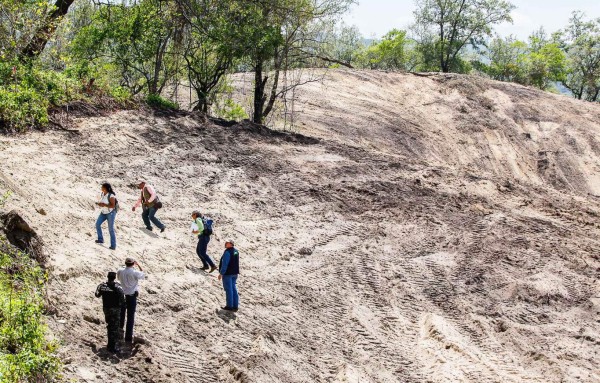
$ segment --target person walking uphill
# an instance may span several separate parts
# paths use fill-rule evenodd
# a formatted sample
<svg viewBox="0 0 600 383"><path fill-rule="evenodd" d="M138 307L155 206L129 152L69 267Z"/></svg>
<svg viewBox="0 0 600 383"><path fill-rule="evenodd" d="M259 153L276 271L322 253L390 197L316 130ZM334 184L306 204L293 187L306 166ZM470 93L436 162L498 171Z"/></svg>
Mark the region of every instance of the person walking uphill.
<svg viewBox="0 0 600 383"><path fill-rule="evenodd" d="M162 208L162 205L154 188L143 180L138 181L138 187L141 191L141 194L137 202L131 210L135 212L136 208L141 205L143 209L142 217L147 230L152 231L151 223L153 223L156 227L160 229L161 233L166 229L165 225L155 216L158 209Z"/></svg>
<svg viewBox="0 0 600 383"><path fill-rule="evenodd" d="M118 270L117 277L122 286L125 296L126 304L121 307L120 316L120 328L123 329L126 323L125 336L125 342L131 343L133 340L133 330L137 305L138 289L138 281L144 279L145 276L141 266L132 258L127 258L125 261L125 267ZM135 270L135 266L139 267L139 271Z"/></svg>
<svg viewBox="0 0 600 383"><path fill-rule="evenodd" d="M223 285L226 295L226 306L221 309L229 311L238 311L239 299L237 288L237 280L239 272L239 254L238 250L234 248L234 243L232 240L228 240L225 244L226 249L219 263L219 280L222 280Z"/></svg>
<svg viewBox="0 0 600 383"><path fill-rule="evenodd" d="M109 272L107 276L107 282L101 283L97 288L95 294L97 298L102 297L104 314L107 325L107 335L108 339L107 350L112 353L120 352L118 345L119 337L119 324L121 309L121 307L125 305L125 298L123 290L119 284L115 282L117 274L114 272Z"/></svg>
<svg viewBox="0 0 600 383"><path fill-rule="evenodd" d="M117 204L118 204L116 197L111 185L108 183L103 183L101 186L101 190L100 201L96 203L101 209L100 214L96 222L97 238L96 243L102 244L104 241L102 229L102 224L106 221L108 221L108 229L110 237L110 250L116 250L116 236L114 226L116 216L118 208Z"/></svg>
<svg viewBox="0 0 600 383"><path fill-rule="evenodd" d="M211 225L208 224L197 210L192 213L192 218L197 228L196 230L192 231L193 234L198 235L198 241L196 249L197 254L203 264L202 270L206 270L210 268L210 274L217 269L217 268L207 253L208 245L210 241L210 235L212 235L212 230Z"/></svg>

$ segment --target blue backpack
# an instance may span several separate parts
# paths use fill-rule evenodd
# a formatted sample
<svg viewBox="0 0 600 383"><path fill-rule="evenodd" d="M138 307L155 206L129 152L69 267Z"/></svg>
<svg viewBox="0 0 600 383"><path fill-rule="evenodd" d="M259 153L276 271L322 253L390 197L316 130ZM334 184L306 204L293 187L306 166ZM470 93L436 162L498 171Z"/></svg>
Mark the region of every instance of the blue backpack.
<svg viewBox="0 0 600 383"><path fill-rule="evenodd" d="M205 235L209 236L213 234L213 220L209 218L204 217L203 219L204 229L202 234Z"/></svg>

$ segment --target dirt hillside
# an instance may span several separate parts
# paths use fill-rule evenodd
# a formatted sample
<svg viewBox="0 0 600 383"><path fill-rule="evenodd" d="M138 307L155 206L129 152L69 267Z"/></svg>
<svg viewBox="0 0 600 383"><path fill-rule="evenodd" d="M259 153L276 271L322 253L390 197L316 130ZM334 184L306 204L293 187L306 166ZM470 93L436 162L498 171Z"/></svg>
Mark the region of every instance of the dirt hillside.
<svg viewBox="0 0 600 383"><path fill-rule="evenodd" d="M128 111L74 121L77 132L54 131L0 138L0 191L12 190L9 207L17 209L43 239L51 270L49 285L49 323L55 337L61 341L67 377L83 382L205 382L600 382L600 244L598 240L600 207L600 106L514 85L455 75L424 77L376 72L332 71L323 83L308 84L297 96L299 135L278 133L247 123L224 127L199 116L182 114L163 116L146 112ZM108 271L118 268L126 256L135 256L149 275L141 284L134 349L116 358L105 353L105 331L100 301L92 293ZM217 279L200 271L193 238L188 232L191 211L198 208L215 219L216 229L208 253L218 260L226 237L234 237L241 254L240 311L232 316L216 310L225 300ZM94 243L95 202L100 183L106 179L113 184L122 207L117 219L118 248L115 252ZM159 215L168 228L164 234L145 232L140 216L130 210L137 197L133 182L143 176L156 186L166 206Z"/></svg>

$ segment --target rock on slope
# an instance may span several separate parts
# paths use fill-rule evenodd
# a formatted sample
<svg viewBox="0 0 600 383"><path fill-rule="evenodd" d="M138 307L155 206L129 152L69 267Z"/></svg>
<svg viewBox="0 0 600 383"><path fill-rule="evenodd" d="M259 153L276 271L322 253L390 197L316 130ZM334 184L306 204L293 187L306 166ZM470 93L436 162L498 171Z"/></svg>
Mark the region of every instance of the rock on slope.
<svg viewBox="0 0 600 383"><path fill-rule="evenodd" d="M324 84L311 84L302 90L296 103L303 135L278 134L248 123L227 127L190 115L159 116L134 111L77 120L79 133L50 132L0 138L1 186L14 192L10 207L18 207L44 241L52 270L49 286L50 327L62 342L67 376L83 381L164 382L599 382L600 307L598 222L600 185L597 174L599 159L600 107L518 86L459 76L422 77L374 72L330 71ZM101 307L91 294L108 270L117 268L126 256L135 256L149 273L140 295L135 349L120 360L105 355ZM234 317L215 312L224 296L216 279L199 271L193 240L188 232L190 210L200 207L218 223L208 252L218 259L224 237L234 237L242 254L241 309ZM95 196L101 180L113 182L123 209L118 216L118 250L114 252L94 244ZM144 232L140 217L129 210L137 197L132 182L142 175L156 184L166 206L161 215L168 227L164 235Z"/></svg>

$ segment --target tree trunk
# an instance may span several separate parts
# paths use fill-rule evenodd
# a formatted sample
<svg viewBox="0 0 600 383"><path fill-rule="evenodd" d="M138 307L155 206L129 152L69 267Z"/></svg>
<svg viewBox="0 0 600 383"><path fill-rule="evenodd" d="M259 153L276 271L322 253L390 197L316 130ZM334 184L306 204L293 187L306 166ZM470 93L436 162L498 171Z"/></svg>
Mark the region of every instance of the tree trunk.
<svg viewBox="0 0 600 383"><path fill-rule="evenodd" d="M278 85L279 81L280 73L282 66L283 56L287 55L287 51L281 54L276 50L274 60L275 66L275 70L273 78L273 84L271 88L271 93L268 101L263 113L263 118L265 118L269 115L272 110L277 97ZM266 101L266 94L265 99Z"/></svg>
<svg viewBox="0 0 600 383"><path fill-rule="evenodd" d="M202 90L197 89L196 91L198 99L198 102L194 108L195 111L199 111L205 114L208 114L208 108L209 104L207 94L208 96L208 91Z"/></svg>
<svg viewBox="0 0 600 383"><path fill-rule="evenodd" d="M56 30L61 18L67 14L69 8L75 0L56 0L55 9L48 15L43 24L36 32L34 36L27 46L23 50L20 55L21 59L32 59L37 57L42 52L48 41Z"/></svg>
<svg viewBox="0 0 600 383"><path fill-rule="evenodd" d="M264 103L266 98L264 92L266 81L268 79L263 79L263 61L261 57L258 57L255 66L255 75L254 98L254 105L253 122L259 124L263 124L263 113Z"/></svg>

